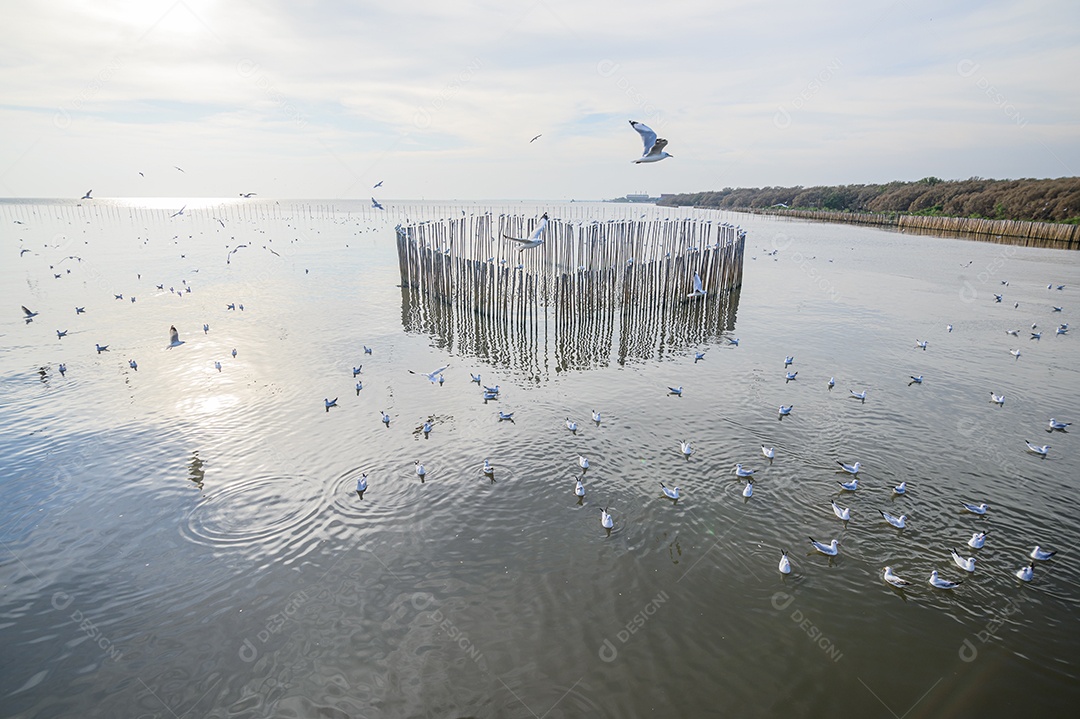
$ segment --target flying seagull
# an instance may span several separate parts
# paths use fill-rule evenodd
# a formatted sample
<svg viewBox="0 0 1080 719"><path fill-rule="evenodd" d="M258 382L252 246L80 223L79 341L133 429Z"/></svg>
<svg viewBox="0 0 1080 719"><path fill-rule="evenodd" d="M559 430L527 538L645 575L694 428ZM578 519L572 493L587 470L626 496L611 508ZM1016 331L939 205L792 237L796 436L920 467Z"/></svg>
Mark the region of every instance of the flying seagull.
<svg viewBox="0 0 1080 719"><path fill-rule="evenodd" d="M186 205L184 205L180 210L170 216L170 218L175 217L181 215L183 215L185 208L186 210Z"/></svg>
<svg viewBox="0 0 1080 719"><path fill-rule="evenodd" d="M519 248L519 252L540 246L544 241L540 236L546 227L548 220L548 216L546 212L542 214L540 222L528 239L521 239L512 237L504 233L503 237L517 243L521 243L521 247Z"/></svg>
<svg viewBox="0 0 1080 719"><path fill-rule="evenodd" d="M373 186L373 189L377 188L383 185L383 181L381 180Z"/></svg>
<svg viewBox="0 0 1080 719"><path fill-rule="evenodd" d="M673 156L663 150L669 142L665 139L657 138L656 133L646 125L636 121L630 120L630 124L640 135L643 141L644 149L643 153L641 157L632 161L633 164L657 162L664 159Z"/></svg>
<svg viewBox="0 0 1080 719"><path fill-rule="evenodd" d="M93 190L92 189L87 191L81 199L85 200L90 199L92 199L91 194Z"/></svg>
<svg viewBox="0 0 1080 719"><path fill-rule="evenodd" d="M239 196L243 198L250 198L256 195L258 193L249 192L251 193L240 193Z"/></svg>
<svg viewBox="0 0 1080 719"><path fill-rule="evenodd" d="M539 134L535 136L529 141L531 143L538 139L543 135L541 134Z"/></svg>
<svg viewBox="0 0 1080 719"><path fill-rule="evenodd" d="M422 376L428 379L432 384L438 381L440 375L450 366L447 365L428 373L417 372L410 369L408 373ZM357 375L354 371L354 377Z"/></svg>
<svg viewBox="0 0 1080 719"><path fill-rule="evenodd" d="M377 209L384 210L385 208L376 200L372 196L371 201L372 199L372 207Z"/></svg>

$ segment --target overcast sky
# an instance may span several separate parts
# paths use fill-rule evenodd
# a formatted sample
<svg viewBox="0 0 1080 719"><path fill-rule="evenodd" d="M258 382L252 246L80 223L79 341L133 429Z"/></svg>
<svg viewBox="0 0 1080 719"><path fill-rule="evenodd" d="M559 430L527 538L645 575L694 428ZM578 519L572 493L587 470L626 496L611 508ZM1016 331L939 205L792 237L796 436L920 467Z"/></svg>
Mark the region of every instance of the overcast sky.
<svg viewBox="0 0 1080 719"><path fill-rule="evenodd" d="M0 197L78 197L92 187L96 196L234 197L243 192L278 198L600 199L641 191L657 194L744 186L860 183L938 178L1080 176L1080 4L1074 0L983 2L837 0L827 3L674 0L670 3L543 0L536 2L224 0L64 1L0 0L4 40L0 51ZM656 164L631 165L643 148L628 119L643 121L669 140L671 158Z"/></svg>

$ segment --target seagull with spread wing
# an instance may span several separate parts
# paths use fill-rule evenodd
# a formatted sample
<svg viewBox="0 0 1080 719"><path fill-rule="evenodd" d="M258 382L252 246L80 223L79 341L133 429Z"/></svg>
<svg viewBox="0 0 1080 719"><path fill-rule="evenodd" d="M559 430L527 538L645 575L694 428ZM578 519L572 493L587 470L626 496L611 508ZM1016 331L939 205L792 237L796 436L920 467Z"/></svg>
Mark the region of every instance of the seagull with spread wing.
<svg viewBox="0 0 1080 719"><path fill-rule="evenodd" d="M631 120L630 123L635 130L641 135L644 146L644 150L641 157L632 161L633 164L657 162L666 158L673 156L663 150L669 142L666 139L658 138L655 132L650 128L642 123Z"/></svg>
<svg viewBox="0 0 1080 719"><path fill-rule="evenodd" d="M521 244L519 252L540 246L545 241L540 237L548 223L548 216L546 212L541 217L540 222L528 239L521 239L512 237L504 233L502 237Z"/></svg>

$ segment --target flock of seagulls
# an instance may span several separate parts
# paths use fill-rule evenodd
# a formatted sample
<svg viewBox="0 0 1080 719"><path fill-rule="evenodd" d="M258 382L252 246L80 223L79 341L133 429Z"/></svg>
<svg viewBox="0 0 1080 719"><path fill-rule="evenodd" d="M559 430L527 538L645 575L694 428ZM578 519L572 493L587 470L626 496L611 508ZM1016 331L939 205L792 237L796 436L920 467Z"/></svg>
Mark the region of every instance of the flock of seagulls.
<svg viewBox="0 0 1080 719"><path fill-rule="evenodd" d="M644 152L634 163L656 162L672 156L663 150L668 144L643 123L630 121L643 140ZM1035 545L1027 562L1012 573L1021 582L1033 581L1035 563L1051 561L1057 552ZM838 483L841 492L860 492L859 475L863 466L857 461L850 464L837 460L840 473L851 477ZM545 212L528 238L504 237L520 245L519 252L541 246L549 217ZM735 476L745 481L741 494L748 500L753 497L755 469L738 462L734 467ZM967 574L975 574L978 558L949 549L952 564ZM812 551L830 557L840 556L841 540L835 538L826 543L808 537ZM582 474L575 479L573 491L580 504L586 495L585 474L591 466L587 457L579 455L578 464ZM908 528L909 516L878 509L882 521L901 532ZM928 581L934 588L953 591L963 583L963 579L949 580L934 569ZM903 589L911 585L889 565L882 570L883 581L895 588ZM484 402L501 398L500 386L482 386L480 374L470 374L471 381L480 386ZM428 372L408 371L441 386L444 382L448 364ZM680 486L660 481L661 496L674 502L684 498ZM852 510L831 499L830 503L833 514L846 524L852 521ZM985 545L988 531L974 532L965 545L976 552ZM600 507L600 526L610 534L615 525L609 506ZM1027 452L1046 459L1052 447L1025 440ZM989 510L987 503L962 503L962 511L983 517ZM794 571L787 549L782 549L777 569L785 575ZM785 384L797 380L798 370L788 371L795 361L794 355L784 357ZM170 326L167 349L174 349L184 344L176 327ZM1072 423L1050 418L1047 432L1067 432ZM365 472L357 481L356 491L361 500L369 489L368 476ZM689 298L705 295L700 278L695 272ZM489 459L484 459L481 472L494 483L495 469ZM679 442L682 455L689 460L695 451L688 439ZM775 448L761 444L761 455L771 463L777 457ZM865 404L868 397L867 390L849 389L849 396ZM413 466L416 476L423 482L428 472L418 458ZM23 305L21 309L26 323L33 322L40 314ZM567 415L565 428L575 435L579 430L579 423ZM430 417L419 428L426 438L435 428ZM908 490L906 480L893 488L894 496L903 497ZM991 402L1002 408L1005 404L1005 396L991 391ZM781 405L777 411L780 419L790 415L795 405ZM325 413L338 406L338 397L324 399ZM498 420L513 422L513 412L498 410ZM681 397L684 389L680 386L667 386L668 394ZM385 411L379 410L381 422L390 428L391 418ZM928 352L928 340L916 340L915 348ZM911 374L909 384L923 384L924 376ZM109 351L109 345L94 343L97 354ZM600 411L592 410L592 419L598 426L602 420ZM364 369L362 364L351 369L355 381ZM138 362L133 357L127 362L131 370L138 371ZM1060 324L1056 333L1063 336L1068 330L1068 324ZM57 339L67 337L68 330L56 329ZM739 346L739 338L726 338L729 346ZM362 381L356 380L355 387L357 397L363 389ZM837 382L831 376L826 386L832 391ZM1042 337L1032 324L1032 340ZM694 363L704 359L704 351L694 355ZM373 348L363 345L363 354L372 355ZM232 249L228 257L247 245L241 244ZM85 313L85 307L76 307L76 316ZM226 310L236 310L236 303L227 303ZM60 375L66 374L66 364L60 363ZM209 333L209 323L202 323L204 334ZM213 365L220 373L223 368L219 360ZM1007 330L1010 336L1019 336L1019 330ZM184 215L185 206L170 217ZM373 208L384 209L373 197ZM1010 351L1018 360L1021 353L1016 349ZM1053 305L1052 312L1062 312L1062 307ZM997 294L994 302L1002 302L1002 295ZM123 300L123 294L113 294L117 300ZM81 199L91 199L91 190ZM238 350L233 349L231 354L235 359ZM250 198L254 193L240 194ZM950 323L946 331L954 331Z"/></svg>

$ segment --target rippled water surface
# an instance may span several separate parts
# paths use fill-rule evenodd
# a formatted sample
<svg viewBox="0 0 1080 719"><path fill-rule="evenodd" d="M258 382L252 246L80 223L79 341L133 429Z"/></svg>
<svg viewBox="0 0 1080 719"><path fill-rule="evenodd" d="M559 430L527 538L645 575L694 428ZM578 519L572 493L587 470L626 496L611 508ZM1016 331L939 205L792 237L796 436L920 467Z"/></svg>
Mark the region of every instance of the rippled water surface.
<svg viewBox="0 0 1080 719"><path fill-rule="evenodd" d="M439 321L440 302L400 286L394 223L460 213L460 206L392 205L380 216L363 204L190 202L147 203L0 203L1 302L0 715L21 717L504 716L999 716L1060 714L1079 700L1077 432L1047 432L1049 418L1079 422L1076 337L1054 329L1077 318L1080 263L1075 252L726 215L748 231L742 291L707 300L727 314L726 332L705 331L693 308L654 321L540 326L528 342L504 345L505 321L478 317L465 329ZM663 210L576 204L559 209L515 206L464 208L588 219ZM1024 585L1013 576L1035 544L1059 551ZM863 463L857 492L840 492L837 460ZM810 553L809 537L842 542L836 559ZM751 499L731 470L738 461L757 470ZM573 492L580 455L590 458L583 502ZM901 593L881 581L885 564L913 583ZM948 593L926 584L933 569L963 585ZM470 373L501 387L500 399L485 402ZM951 563L949 548L978 559L971 576ZM879 510L908 516L903 533L884 523ZM962 512L961 501L990 504L982 517ZM442 386L418 375L448 364ZM974 531L989 531L984 549L965 546ZM776 570L782 548L795 568L786 578ZM684 493L674 505L660 493L660 481ZM1025 440L1051 446L1045 459L1026 451ZM831 500L852 510L846 525L832 514ZM601 506L615 517L610 536L600 525ZM353 490L364 472L370 485L362 501ZM185 343L167 350L169 325ZM39 313L26 324L19 305ZM696 449L684 460L681 439Z"/></svg>

